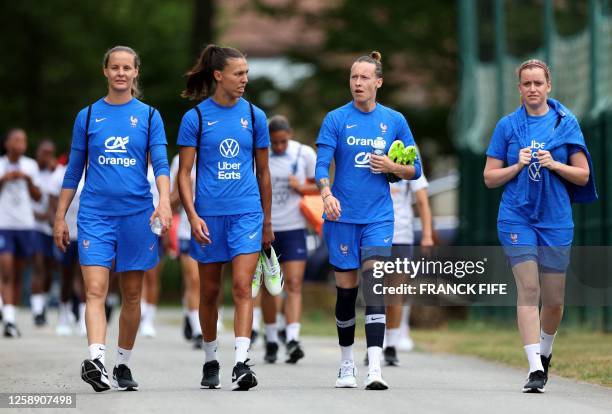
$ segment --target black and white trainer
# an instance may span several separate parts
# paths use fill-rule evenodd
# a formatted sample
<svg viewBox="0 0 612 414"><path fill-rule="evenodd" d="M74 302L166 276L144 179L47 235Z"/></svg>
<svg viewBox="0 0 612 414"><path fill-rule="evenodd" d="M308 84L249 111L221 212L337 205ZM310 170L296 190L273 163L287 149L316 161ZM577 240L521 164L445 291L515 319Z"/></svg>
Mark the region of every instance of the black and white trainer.
<svg viewBox="0 0 612 414"><path fill-rule="evenodd" d="M393 346L389 346L384 349L384 360L387 366L400 366L399 359L397 356L396 348Z"/></svg>
<svg viewBox="0 0 612 414"><path fill-rule="evenodd" d="M238 362L234 367L232 373L232 391L246 391L254 387L258 384L256 376L254 372L249 368L251 367L247 365L248 359L244 362Z"/></svg>
<svg viewBox="0 0 612 414"><path fill-rule="evenodd" d="M112 386L120 391L138 391L138 382L134 381L129 367L123 364L119 364L121 365L114 367L113 371Z"/></svg>
<svg viewBox="0 0 612 414"><path fill-rule="evenodd" d="M183 334L184 338L188 341L192 339L192 333L193 333L189 318L186 314L184 317L183 324Z"/></svg>
<svg viewBox="0 0 612 414"><path fill-rule="evenodd" d="M544 369L545 379L545 384L547 383L548 377L548 373L552 357L552 354L551 354L547 357L541 355L541 361Z"/></svg>
<svg viewBox="0 0 612 414"><path fill-rule="evenodd" d="M15 324L8 322L4 324L4 337L11 338L17 338L21 336L21 334L19 330Z"/></svg>
<svg viewBox="0 0 612 414"><path fill-rule="evenodd" d="M286 350L287 358L285 362L288 363L294 364L305 356L304 352L301 347L299 342L295 340L292 340L287 343Z"/></svg>
<svg viewBox="0 0 612 414"><path fill-rule="evenodd" d="M93 360L84 360L81 366L81 378L87 383L91 385L96 392L102 392L110 389L110 385L108 375L106 370L100 359L95 359Z"/></svg>
<svg viewBox="0 0 612 414"><path fill-rule="evenodd" d="M528 382L524 386L522 390L523 393L545 393L546 374L542 370L538 370L530 373L528 378Z"/></svg>
<svg viewBox="0 0 612 414"><path fill-rule="evenodd" d="M206 362L203 366L203 376L201 382L201 388L206 389L204 388L213 389L217 389L221 388L219 376L220 366L217 360Z"/></svg>
<svg viewBox="0 0 612 414"><path fill-rule="evenodd" d="M277 356L279 347L278 343L272 342L266 342L266 351L264 356L264 360L269 363L275 363L277 359Z"/></svg>

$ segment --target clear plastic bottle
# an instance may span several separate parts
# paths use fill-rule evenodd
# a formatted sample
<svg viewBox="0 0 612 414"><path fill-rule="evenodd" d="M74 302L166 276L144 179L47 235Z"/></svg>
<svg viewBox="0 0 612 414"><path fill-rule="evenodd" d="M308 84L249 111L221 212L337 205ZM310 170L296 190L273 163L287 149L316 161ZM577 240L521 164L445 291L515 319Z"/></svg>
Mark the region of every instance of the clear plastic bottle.
<svg viewBox="0 0 612 414"><path fill-rule="evenodd" d="M160 236L162 232L163 228L163 225L161 219L158 217L156 217L151 225L151 231L158 236Z"/></svg>

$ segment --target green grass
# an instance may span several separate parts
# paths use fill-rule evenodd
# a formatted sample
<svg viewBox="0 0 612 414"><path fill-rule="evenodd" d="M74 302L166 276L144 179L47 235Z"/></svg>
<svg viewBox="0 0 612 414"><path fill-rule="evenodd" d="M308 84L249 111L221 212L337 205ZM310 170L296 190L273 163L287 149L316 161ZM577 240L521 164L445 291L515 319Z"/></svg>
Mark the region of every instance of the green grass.
<svg viewBox="0 0 612 414"><path fill-rule="evenodd" d="M519 368L526 368L527 364L522 344L517 329L511 325L476 322L455 322L444 328L436 329L412 329L412 336L419 351L449 353L474 356L488 360L502 363ZM552 374L587 382L612 387L612 334L583 330L579 328L566 328L562 327L554 342L554 356L550 370ZM302 333L306 335L336 336L335 320L329 311L315 310L303 314ZM364 337L363 329L356 329L357 337ZM363 315L358 315L358 326L363 326Z"/></svg>

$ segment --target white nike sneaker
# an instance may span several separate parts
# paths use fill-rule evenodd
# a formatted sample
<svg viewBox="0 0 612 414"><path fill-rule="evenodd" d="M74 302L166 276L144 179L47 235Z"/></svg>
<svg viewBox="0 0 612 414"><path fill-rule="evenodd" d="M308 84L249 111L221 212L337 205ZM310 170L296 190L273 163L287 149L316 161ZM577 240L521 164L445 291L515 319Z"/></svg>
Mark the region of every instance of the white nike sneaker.
<svg viewBox="0 0 612 414"><path fill-rule="evenodd" d="M355 366L354 361L342 361L336 381L335 386L337 388L355 388L357 385L356 377L357 371Z"/></svg>
<svg viewBox="0 0 612 414"><path fill-rule="evenodd" d="M74 333L73 332L71 325L63 323L58 325L57 326L55 331L57 336L70 336Z"/></svg>
<svg viewBox="0 0 612 414"><path fill-rule="evenodd" d="M386 390L389 388L387 383L382 377L380 370L370 370L364 383L366 390Z"/></svg>
<svg viewBox="0 0 612 414"><path fill-rule="evenodd" d="M264 254L260 252L255 270L252 281L252 298L256 298L259 293L262 284L263 264L264 259L263 258Z"/></svg>
<svg viewBox="0 0 612 414"><path fill-rule="evenodd" d="M402 337L401 337L398 342L397 347L396 347L398 351L404 352L408 352L413 350L414 346L414 342L413 341L409 335L406 336Z"/></svg>
<svg viewBox="0 0 612 414"><path fill-rule="evenodd" d="M155 338L156 336L156 331L152 323L145 321L144 320L141 324L140 329L140 333L143 337L150 338Z"/></svg>
<svg viewBox="0 0 612 414"><path fill-rule="evenodd" d="M282 291L284 284L284 277L274 249L271 246L270 251L270 258L263 251L259 254L262 259L264 284L270 295L275 296L279 295Z"/></svg>

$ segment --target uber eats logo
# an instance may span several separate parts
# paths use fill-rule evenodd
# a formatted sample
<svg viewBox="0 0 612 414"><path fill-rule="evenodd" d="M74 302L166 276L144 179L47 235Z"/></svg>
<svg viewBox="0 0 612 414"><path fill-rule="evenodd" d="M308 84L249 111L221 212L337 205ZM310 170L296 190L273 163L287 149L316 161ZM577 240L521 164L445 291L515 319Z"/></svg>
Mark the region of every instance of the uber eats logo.
<svg viewBox="0 0 612 414"><path fill-rule="evenodd" d="M129 142L129 136L124 137L116 136L111 136L105 140L104 144L105 148L104 150L105 154L114 153L122 153L126 154L128 152L127 145ZM100 155L98 159L99 165L120 165L126 167L128 167L136 165L136 159L128 157L120 157L104 155Z"/></svg>
<svg viewBox="0 0 612 414"><path fill-rule="evenodd" d="M217 178L221 180L234 180L241 179L240 167L241 163L224 160L217 163L218 173ZM219 148L220 155L224 158L231 159L237 157L240 151L240 147L237 141L231 138L227 138L220 143Z"/></svg>

